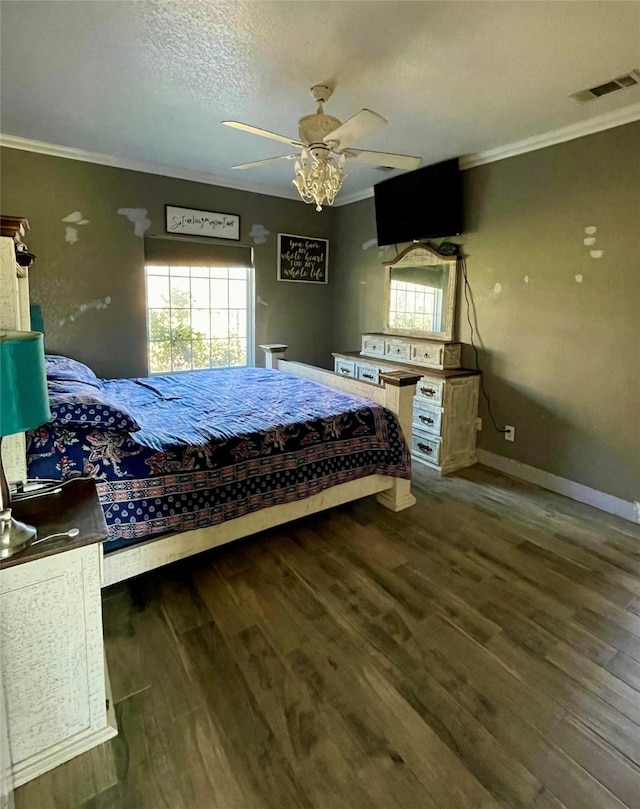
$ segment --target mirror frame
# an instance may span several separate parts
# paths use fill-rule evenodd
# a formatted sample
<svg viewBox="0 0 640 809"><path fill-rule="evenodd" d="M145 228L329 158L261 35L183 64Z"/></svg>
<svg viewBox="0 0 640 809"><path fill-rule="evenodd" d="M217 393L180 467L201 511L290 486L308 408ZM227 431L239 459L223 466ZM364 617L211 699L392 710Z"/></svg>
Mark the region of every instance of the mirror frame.
<svg viewBox="0 0 640 809"><path fill-rule="evenodd" d="M428 338L444 341L452 341L455 328L455 313L457 282L457 274L458 256L444 256L427 244L412 244L392 260L381 262L385 268L385 287L383 321L385 334L394 334L411 337ZM391 328L389 324L390 289L392 269L402 267L432 267L447 264L449 268L449 280L446 292L446 300L445 307L447 328L438 332L433 332Z"/></svg>

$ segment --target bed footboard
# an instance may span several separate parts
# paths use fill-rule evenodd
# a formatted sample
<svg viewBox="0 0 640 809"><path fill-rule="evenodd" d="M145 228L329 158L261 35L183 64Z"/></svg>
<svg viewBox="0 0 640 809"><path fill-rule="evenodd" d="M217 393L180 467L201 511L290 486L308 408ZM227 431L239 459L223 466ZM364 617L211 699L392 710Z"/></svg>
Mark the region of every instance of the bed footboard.
<svg viewBox="0 0 640 809"><path fill-rule="evenodd" d="M288 346L283 344L266 344L259 346L265 351L266 367L275 369L314 381L354 395L370 399L385 407L396 415L406 440L410 448L412 437L412 410L415 387L420 378L420 374L404 371L385 372L380 374L382 386L342 376L331 371L302 363L286 360L284 356ZM378 502L391 510L399 511L414 505L416 501L410 490L410 480L389 477L390 488L377 495Z"/></svg>

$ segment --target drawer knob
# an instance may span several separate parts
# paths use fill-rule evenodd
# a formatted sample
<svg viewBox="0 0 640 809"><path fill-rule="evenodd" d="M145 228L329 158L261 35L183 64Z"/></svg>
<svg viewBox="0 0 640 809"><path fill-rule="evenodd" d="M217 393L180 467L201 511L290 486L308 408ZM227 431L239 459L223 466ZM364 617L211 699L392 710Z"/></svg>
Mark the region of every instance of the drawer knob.
<svg viewBox="0 0 640 809"><path fill-rule="evenodd" d="M341 369L341 373L349 375L349 369L343 368Z"/></svg>
<svg viewBox="0 0 640 809"><path fill-rule="evenodd" d="M399 348L397 348L396 351L396 353L401 353L401 349Z"/></svg>
<svg viewBox="0 0 640 809"><path fill-rule="evenodd" d="M423 423L429 424L433 424L435 422L432 418L424 416L425 415L420 415L419 418Z"/></svg>
<svg viewBox="0 0 640 809"><path fill-rule="evenodd" d="M421 451L427 453L425 454L430 454L434 451L433 450L430 446L420 443L418 443L418 447Z"/></svg>
<svg viewBox="0 0 640 809"><path fill-rule="evenodd" d="M373 379L373 375L372 374L368 374L364 373L362 375L363 378L372 380Z"/></svg>
<svg viewBox="0 0 640 809"><path fill-rule="evenodd" d="M431 397L435 395L435 390L431 388L429 388L421 387L421 392L425 395Z"/></svg>

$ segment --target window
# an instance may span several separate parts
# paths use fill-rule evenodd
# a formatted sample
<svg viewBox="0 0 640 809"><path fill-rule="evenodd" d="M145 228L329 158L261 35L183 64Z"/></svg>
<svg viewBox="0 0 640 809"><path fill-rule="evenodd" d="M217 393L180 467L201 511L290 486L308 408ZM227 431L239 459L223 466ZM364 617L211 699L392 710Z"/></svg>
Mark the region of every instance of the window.
<svg viewBox="0 0 640 809"><path fill-rule="evenodd" d="M438 288L392 279L390 286L390 300L389 323L391 328L419 331L440 331L440 316L442 297L442 290Z"/></svg>
<svg viewBox="0 0 640 809"><path fill-rule="evenodd" d="M252 269L248 267L170 266L147 264L145 268L147 299L147 324L149 373L202 369L245 366L253 364L253 280Z"/></svg>

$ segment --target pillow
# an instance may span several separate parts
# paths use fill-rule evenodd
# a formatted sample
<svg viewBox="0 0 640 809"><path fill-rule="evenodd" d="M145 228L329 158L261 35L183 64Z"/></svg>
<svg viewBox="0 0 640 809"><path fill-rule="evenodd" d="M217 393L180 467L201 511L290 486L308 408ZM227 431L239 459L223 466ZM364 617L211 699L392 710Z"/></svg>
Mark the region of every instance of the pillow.
<svg viewBox="0 0 640 809"><path fill-rule="evenodd" d="M102 383L91 369L86 365L76 360L60 355L45 355L46 375L48 380L67 381L76 381L91 385L97 388L102 388Z"/></svg>
<svg viewBox="0 0 640 809"><path fill-rule="evenodd" d="M54 422L63 426L68 425L134 432L141 429L137 421L123 405L105 395L103 391L88 383L81 382L53 380L48 382L49 402Z"/></svg>

